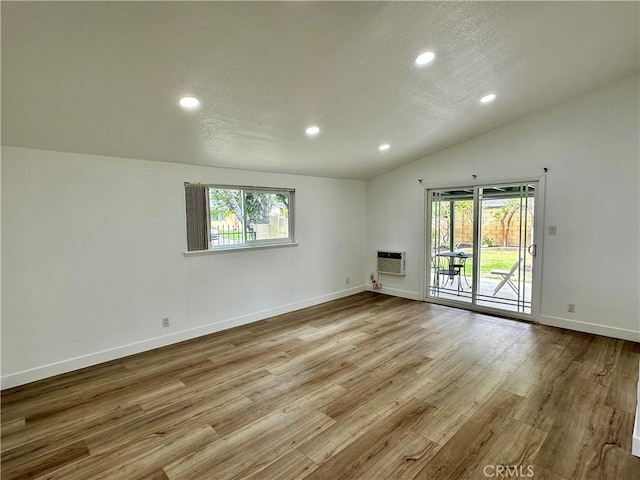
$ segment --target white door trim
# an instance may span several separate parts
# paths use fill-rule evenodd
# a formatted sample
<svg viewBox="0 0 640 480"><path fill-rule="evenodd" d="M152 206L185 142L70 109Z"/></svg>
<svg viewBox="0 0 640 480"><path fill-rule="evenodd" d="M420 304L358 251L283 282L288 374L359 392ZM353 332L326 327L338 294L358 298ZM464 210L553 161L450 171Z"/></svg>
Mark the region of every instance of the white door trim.
<svg viewBox="0 0 640 480"><path fill-rule="evenodd" d="M481 312L521 319L539 323L540 317L542 297L542 260L544 248L543 242L545 229L544 218L545 209L546 173L539 177L496 179L468 182L461 181L455 182L445 182L434 184L423 184L424 190L424 212L423 219L425 219L423 242L424 265L421 286L422 295L425 302L440 304ZM536 248L536 254L533 258L532 263L534 273L533 278L531 298L531 313L527 314L475 305L473 303L459 302L429 297L428 293L430 286L429 269L427 264L430 260L431 244L430 228L432 221L432 214L430 206L429 190L433 190L474 187L474 204L476 193L475 188L503 184L518 184L520 183L537 183L538 187L535 192L534 241ZM474 221L474 238L476 226ZM474 270L476 266L474 261Z"/></svg>

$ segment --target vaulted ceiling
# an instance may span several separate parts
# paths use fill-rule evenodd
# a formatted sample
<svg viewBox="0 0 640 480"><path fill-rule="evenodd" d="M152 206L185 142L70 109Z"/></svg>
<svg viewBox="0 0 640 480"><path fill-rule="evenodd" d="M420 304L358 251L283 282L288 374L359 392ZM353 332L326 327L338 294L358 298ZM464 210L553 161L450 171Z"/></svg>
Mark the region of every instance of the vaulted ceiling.
<svg viewBox="0 0 640 480"><path fill-rule="evenodd" d="M287 173L366 179L638 71L640 66L638 2L89 2L2 2L2 144L52 150ZM202 102L198 110L184 111L177 104L183 95L193 95ZM435 52L435 60L421 69L413 63L417 55L425 51ZM313 138L305 135L306 127L317 124L321 132ZM489 92L498 96L486 105L478 100ZM390 149L380 153L378 146L387 143Z"/></svg>

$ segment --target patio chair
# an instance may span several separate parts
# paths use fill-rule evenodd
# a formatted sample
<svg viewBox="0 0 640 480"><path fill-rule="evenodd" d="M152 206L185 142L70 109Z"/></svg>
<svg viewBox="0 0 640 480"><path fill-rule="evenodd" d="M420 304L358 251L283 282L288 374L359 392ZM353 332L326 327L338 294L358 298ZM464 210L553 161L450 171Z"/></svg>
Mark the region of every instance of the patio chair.
<svg viewBox="0 0 640 480"><path fill-rule="evenodd" d="M444 279L443 288L450 282L453 287L454 281L456 276L458 277L457 286L458 296L463 290L461 278L465 269L466 258L461 258L451 257L448 266L440 267L438 270L438 276ZM466 284L470 286L466 278L466 272L464 275Z"/></svg>
<svg viewBox="0 0 640 480"><path fill-rule="evenodd" d="M433 273L432 286L436 291L440 289L441 285L440 286L441 279L440 275L444 272L446 273L447 269L440 265L437 255L437 250L434 252L432 252L431 259L431 270Z"/></svg>
<svg viewBox="0 0 640 480"><path fill-rule="evenodd" d="M522 261L522 258L519 258L511 267L509 270L503 270L495 269L490 272L491 276L492 275L502 276L502 279L496 287L493 292L493 297L498 293L500 289L507 285L518 295L519 291L517 287L511 279L519 267Z"/></svg>
<svg viewBox="0 0 640 480"><path fill-rule="evenodd" d="M452 286L454 285L454 280L457 275L458 279L457 286L458 296L462 290L463 290L460 277L461 271L461 265L453 265L450 267L440 267L438 274L439 276L444 278L444 282L442 286L445 287L450 281Z"/></svg>
<svg viewBox="0 0 640 480"><path fill-rule="evenodd" d="M467 258L461 257L462 258L453 259L451 266L458 271L458 275L461 277L464 277L464 280L467 285L467 287L472 288L467 278L466 271L466 262ZM461 284L459 290L461 290L462 288ZM460 284L460 277L459 282Z"/></svg>

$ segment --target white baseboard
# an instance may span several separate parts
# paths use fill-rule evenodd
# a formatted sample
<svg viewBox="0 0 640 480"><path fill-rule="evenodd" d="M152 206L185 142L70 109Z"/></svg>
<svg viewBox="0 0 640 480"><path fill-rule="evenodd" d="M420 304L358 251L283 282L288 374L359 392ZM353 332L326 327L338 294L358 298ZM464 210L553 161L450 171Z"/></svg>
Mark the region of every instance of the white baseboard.
<svg viewBox="0 0 640 480"><path fill-rule="evenodd" d="M563 328L571 330L594 334L631 341L636 342L640 342L640 332L632 330L585 322L563 318L541 315L540 318L540 324Z"/></svg>
<svg viewBox="0 0 640 480"><path fill-rule="evenodd" d="M378 290L373 290L369 285L368 289L373 291L379 293L405 298L413 300L422 300L422 299L419 293L397 289L384 287Z"/></svg>
<svg viewBox="0 0 640 480"><path fill-rule="evenodd" d="M213 333L312 306L359 293L366 290L366 284L356 287L308 299L278 307L249 314L162 336L136 342L93 353L6 375L1 377L1 388L4 389L13 387L109 361Z"/></svg>

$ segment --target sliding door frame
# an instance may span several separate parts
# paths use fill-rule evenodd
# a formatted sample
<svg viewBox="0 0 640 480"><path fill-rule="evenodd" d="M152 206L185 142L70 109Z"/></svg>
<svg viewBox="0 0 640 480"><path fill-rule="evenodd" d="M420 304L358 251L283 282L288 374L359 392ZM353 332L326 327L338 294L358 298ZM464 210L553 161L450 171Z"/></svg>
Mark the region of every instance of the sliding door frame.
<svg viewBox="0 0 640 480"><path fill-rule="evenodd" d="M520 319L532 322L539 323L541 304L543 253L545 197L545 186L546 174L537 178L533 177L500 179L493 179L480 182L455 182L431 184L424 184L424 213L425 225L423 238L424 244L424 270L421 281L422 295L425 302L455 307L500 316ZM479 262L477 261L480 247L477 240L479 229L479 215L477 197L479 188L499 185L518 184L525 184L528 183L537 183L537 189L535 199L534 230L533 242L535 246L536 255L532 257L533 276L531 298L531 313L516 312L483 306L475 304L475 293L470 303L440 298L435 298L428 295L431 286L430 269L427 263L430 261L432 248L431 239L432 212L429 191L434 190L474 188L474 198L473 253L474 257L472 278L478 278Z"/></svg>

